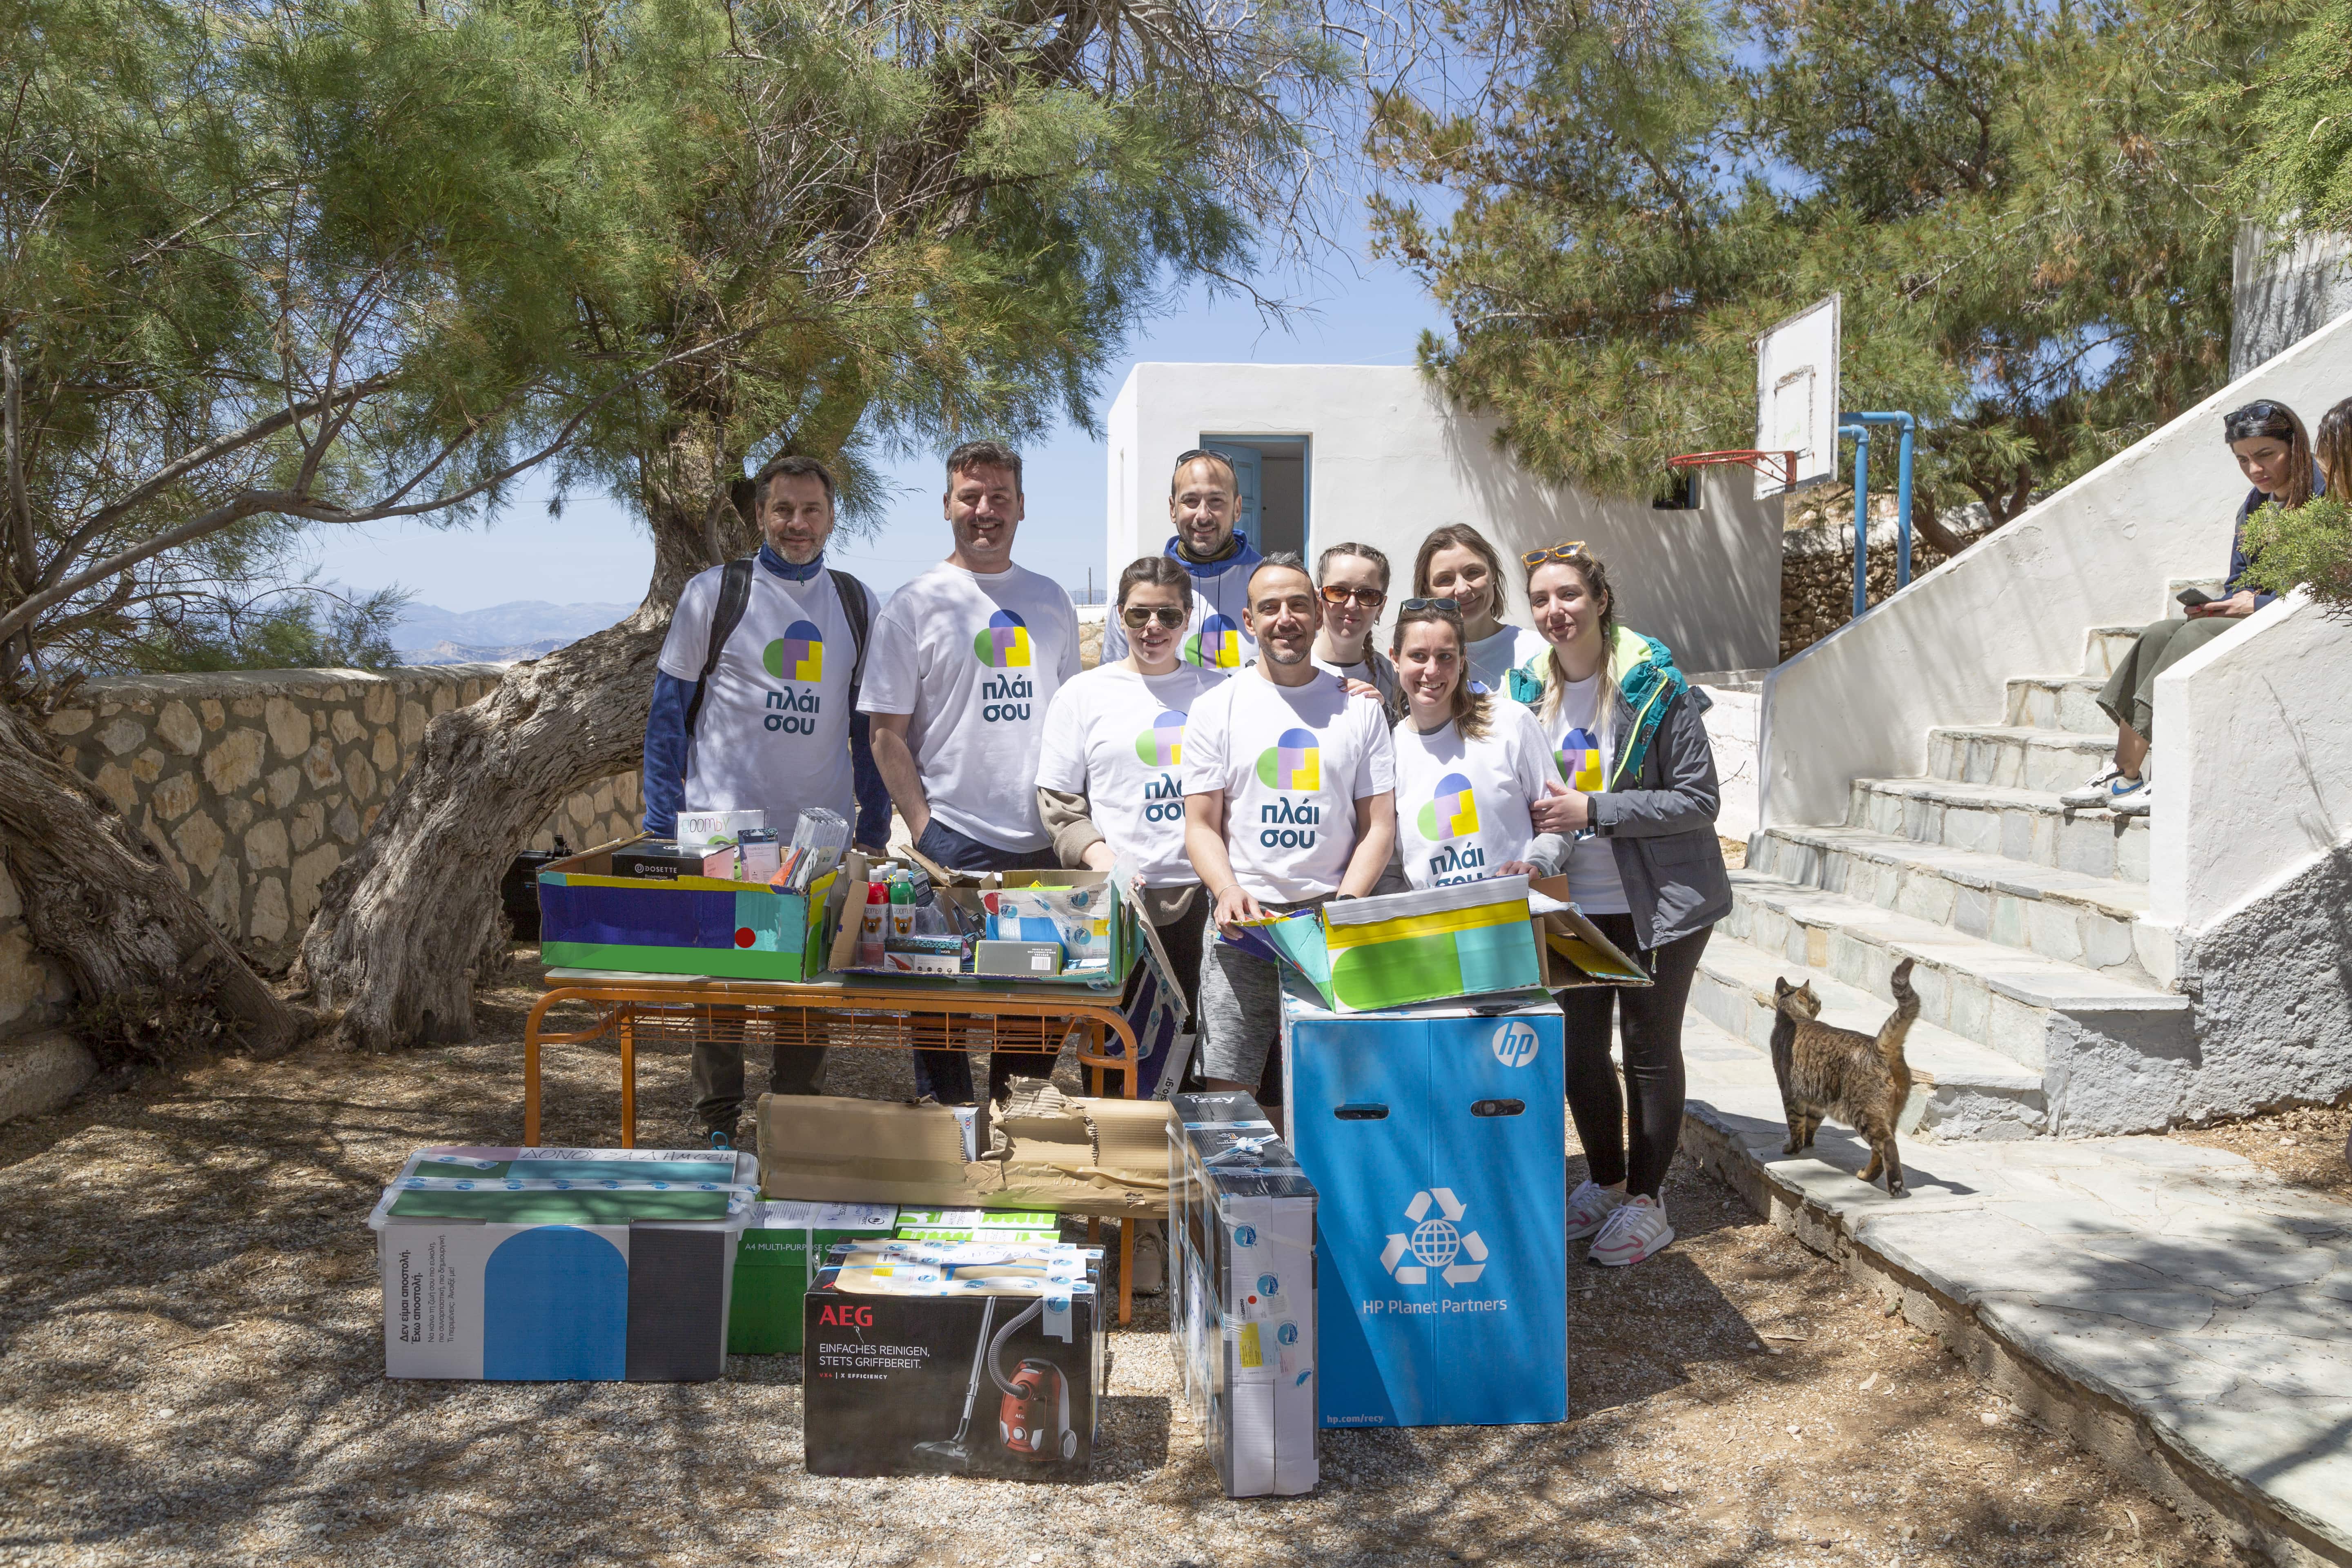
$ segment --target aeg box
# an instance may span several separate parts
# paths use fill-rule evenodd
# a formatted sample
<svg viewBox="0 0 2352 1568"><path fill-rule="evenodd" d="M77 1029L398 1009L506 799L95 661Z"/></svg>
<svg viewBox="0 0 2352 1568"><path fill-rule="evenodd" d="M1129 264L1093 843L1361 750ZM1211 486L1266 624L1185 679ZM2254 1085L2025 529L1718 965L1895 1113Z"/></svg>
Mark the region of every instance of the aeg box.
<svg viewBox="0 0 2352 1568"><path fill-rule="evenodd" d="M369 1217L380 1242L388 1376L447 1379L686 1381L724 1375L731 1272L738 1241L754 1202L746 1162L698 1151L550 1150L431 1149L413 1157Z"/></svg>
<svg viewBox="0 0 2352 1568"><path fill-rule="evenodd" d="M1314 1247L1317 1194L1253 1098L1242 1093L1175 1094L1170 1140L1172 1273L1170 1323L1180 1375L1227 1496L1297 1495L1317 1484L1318 1281Z"/></svg>
<svg viewBox="0 0 2352 1568"><path fill-rule="evenodd" d="M728 1349L730 1353L797 1353L803 1349L803 1301L810 1280L832 1246L843 1240L887 1237L899 1212L894 1205L758 1202L739 1247L730 1303Z"/></svg>
<svg viewBox="0 0 2352 1568"><path fill-rule="evenodd" d="M811 1473L841 1476L982 1474L1042 1479L1073 1476L1090 1464L1108 1362L1097 1278L1100 1250L1071 1247L860 1241L838 1244L804 1300L804 1459Z"/></svg>
<svg viewBox="0 0 2352 1568"><path fill-rule="evenodd" d="M1562 1016L1549 996L1537 991L1472 1005L1432 1005L1345 1016L1286 997L1282 1032L1291 1146L1322 1198L1316 1220L1324 1426L1549 1423L1566 1418Z"/></svg>

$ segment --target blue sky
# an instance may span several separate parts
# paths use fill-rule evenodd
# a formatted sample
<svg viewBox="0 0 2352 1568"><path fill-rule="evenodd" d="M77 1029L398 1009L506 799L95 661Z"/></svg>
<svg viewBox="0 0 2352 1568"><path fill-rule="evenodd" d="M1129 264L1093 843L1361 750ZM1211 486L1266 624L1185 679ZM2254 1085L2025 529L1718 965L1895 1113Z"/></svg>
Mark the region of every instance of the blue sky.
<svg viewBox="0 0 2352 1568"><path fill-rule="evenodd" d="M395 584L414 591L417 602L460 612L517 600L635 604L642 595L650 566L651 546L635 520L605 498L574 495L559 521L546 518L544 489L534 486L486 527L443 530L415 524L320 534L312 551L322 577L365 590ZM1097 416L1137 362L1404 364L1411 363L1420 331L1445 326L1433 302L1402 269L1367 258L1360 232L1348 248L1325 256L1315 276L1286 284L1260 281L1261 288L1312 307L1283 326L1268 327L1249 303L1195 290L1142 331L1101 384ZM1067 426L1024 451L1028 510L1015 559L1081 588L1088 567L1102 573L1106 457L1100 441ZM948 545L939 501L942 479L936 455L891 466L900 492L877 536L835 546L835 560L884 594L940 560Z"/></svg>

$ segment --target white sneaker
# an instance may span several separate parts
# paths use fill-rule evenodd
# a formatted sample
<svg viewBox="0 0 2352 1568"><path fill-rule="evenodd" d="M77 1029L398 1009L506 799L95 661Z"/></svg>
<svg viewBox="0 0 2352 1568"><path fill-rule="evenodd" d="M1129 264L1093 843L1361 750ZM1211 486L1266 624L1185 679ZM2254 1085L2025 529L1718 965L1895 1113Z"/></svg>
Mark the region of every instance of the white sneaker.
<svg viewBox="0 0 2352 1568"><path fill-rule="evenodd" d="M2113 803L2111 808L2117 816L2137 816L2149 815L2152 807L2152 780L2144 770L2143 778L2136 783L2136 787L2127 795L2119 795Z"/></svg>
<svg viewBox="0 0 2352 1568"><path fill-rule="evenodd" d="M2110 808L2127 815L2132 813L2127 802L2144 795L2148 786L2145 769L2140 778L2126 778L2116 766L2110 764L2085 784L2062 794L2059 798L2063 806L2077 809Z"/></svg>
<svg viewBox="0 0 2352 1568"><path fill-rule="evenodd" d="M1611 1215L1588 1251L1588 1261L1606 1266L1626 1266L1644 1261L1671 1244L1675 1237L1661 1200L1643 1194L1620 1205Z"/></svg>
<svg viewBox="0 0 2352 1568"><path fill-rule="evenodd" d="M1588 1179L1570 1194L1568 1201L1565 1238L1570 1241L1581 1240L1594 1236L1601 1230L1612 1213L1627 1201L1628 1194L1622 1189L1602 1187Z"/></svg>

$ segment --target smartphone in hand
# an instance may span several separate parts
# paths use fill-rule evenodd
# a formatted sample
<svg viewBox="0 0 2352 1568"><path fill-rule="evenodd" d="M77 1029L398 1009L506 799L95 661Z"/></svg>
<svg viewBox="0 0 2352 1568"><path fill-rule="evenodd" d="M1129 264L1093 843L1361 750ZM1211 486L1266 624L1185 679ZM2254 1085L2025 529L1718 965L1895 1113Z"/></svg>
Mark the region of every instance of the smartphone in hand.
<svg viewBox="0 0 2352 1568"><path fill-rule="evenodd" d="M2191 586L2183 590L2176 596L2178 602L2186 607L2193 609L2216 602L2214 596L2199 588Z"/></svg>

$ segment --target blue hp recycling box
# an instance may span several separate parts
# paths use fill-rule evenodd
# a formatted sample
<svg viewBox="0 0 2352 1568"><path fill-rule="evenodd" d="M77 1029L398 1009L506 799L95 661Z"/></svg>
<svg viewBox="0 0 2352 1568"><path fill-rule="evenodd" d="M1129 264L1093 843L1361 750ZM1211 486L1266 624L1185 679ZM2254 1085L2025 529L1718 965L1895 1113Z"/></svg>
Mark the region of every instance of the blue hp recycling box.
<svg viewBox="0 0 2352 1568"><path fill-rule="evenodd" d="M1288 995L1284 1011L1286 1094L1293 1153L1316 1189L1320 1424L1324 1428L1540 1423L1566 1419L1563 1018L1549 995L1532 990L1465 1002L1341 1016Z"/></svg>

